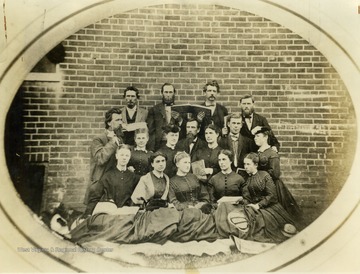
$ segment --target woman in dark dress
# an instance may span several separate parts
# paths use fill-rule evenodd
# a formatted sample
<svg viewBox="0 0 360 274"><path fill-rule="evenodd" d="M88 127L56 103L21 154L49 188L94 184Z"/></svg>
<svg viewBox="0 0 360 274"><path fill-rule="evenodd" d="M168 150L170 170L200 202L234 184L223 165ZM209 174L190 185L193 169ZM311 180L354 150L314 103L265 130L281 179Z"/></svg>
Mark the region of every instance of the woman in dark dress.
<svg viewBox="0 0 360 274"><path fill-rule="evenodd" d="M149 165L154 169L142 177L141 177L131 197L134 204L139 204L141 205L148 202L152 199L157 199L168 200L169 186L169 178L164 172L166 166L167 156L161 152L156 152L149 157Z"/></svg>
<svg viewBox="0 0 360 274"><path fill-rule="evenodd" d="M170 179L169 201L174 205L177 210L182 210L186 208L201 208L204 204L209 203L209 194L206 188L203 184L199 182L198 178L193 174L189 173L191 165L190 155L185 152L179 152L175 155L174 159L177 169L177 174Z"/></svg>
<svg viewBox="0 0 360 274"><path fill-rule="evenodd" d="M218 155L221 149L218 144L218 140L220 132L220 130L215 126L211 124L205 128L205 138L207 143L207 147L200 149L195 153L191 162L195 162L203 159L205 163L205 169L204 173L207 177L206 182L214 175L218 173L220 169L218 162Z"/></svg>
<svg viewBox="0 0 360 274"><path fill-rule="evenodd" d="M249 176L246 182L246 185L243 189L244 204L252 209L253 217L257 218L256 224L252 228L253 232L258 231L261 226L265 237L277 242L281 242L287 237L281 232L286 224L294 225L295 223L291 217L281 205L278 201L276 189L275 185L270 175L266 171L258 170L259 157L254 153L249 153L244 160L244 167Z"/></svg>
<svg viewBox="0 0 360 274"><path fill-rule="evenodd" d="M258 149L259 161L259 165L258 169L267 171L271 176L275 184L277 193L278 199L280 203L288 213L292 215L295 220L300 223L302 222L302 213L296 201L286 186L280 178L280 159L278 153L271 148L270 143L271 136L273 136L271 130L265 127L263 127L255 133L255 138L254 138L256 145L260 148Z"/></svg>
<svg viewBox="0 0 360 274"><path fill-rule="evenodd" d="M149 163L149 158L153 153L152 151L148 151L146 148L149 138L148 129L146 128L140 128L135 130L134 140L136 144L132 151L130 160L128 165L128 169L132 171L136 174L140 176L142 176L148 173L151 169Z"/></svg>
<svg viewBox="0 0 360 274"><path fill-rule="evenodd" d="M236 173L231 169L232 162L234 157L232 152L229 150L220 150L218 157L218 161L221 171L212 177L209 181L209 189L210 199L212 203L217 203L215 202L224 196L241 196L241 189L244 187L245 181L243 177Z"/></svg>
<svg viewBox="0 0 360 274"><path fill-rule="evenodd" d="M221 203L218 208L215 214L215 218L218 232L221 236L225 236L231 234L244 239L262 242L279 243L287 239L289 235L283 232L290 227L296 232L295 222L289 214L281 205L278 201L276 189L275 185L270 175L266 171L258 170L259 156L255 153L249 153L244 160L244 167L249 176L246 181L246 185L242 188L243 200L241 205L232 205L228 203Z"/></svg>

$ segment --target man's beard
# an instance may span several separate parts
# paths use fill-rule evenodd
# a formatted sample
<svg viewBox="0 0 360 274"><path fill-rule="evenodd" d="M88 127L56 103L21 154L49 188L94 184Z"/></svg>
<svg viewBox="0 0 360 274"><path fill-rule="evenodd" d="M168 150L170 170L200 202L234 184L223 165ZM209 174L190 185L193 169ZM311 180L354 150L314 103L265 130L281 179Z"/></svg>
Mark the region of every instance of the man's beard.
<svg viewBox="0 0 360 274"><path fill-rule="evenodd" d="M133 102L129 102L128 101L127 106L129 109L133 109L135 107L135 103Z"/></svg>
<svg viewBox="0 0 360 274"><path fill-rule="evenodd" d="M115 135L119 138L123 138L124 136L124 134L122 130L122 126L121 125L116 129L114 129L114 131Z"/></svg>
<svg viewBox="0 0 360 274"><path fill-rule="evenodd" d="M191 142L196 138L196 137L197 136L192 133L187 133L186 138Z"/></svg>
<svg viewBox="0 0 360 274"><path fill-rule="evenodd" d="M169 99L164 97L162 99L163 103L168 106L170 106L174 104L174 100L175 96L174 96L170 98Z"/></svg>
<svg viewBox="0 0 360 274"><path fill-rule="evenodd" d="M254 112L254 108L251 108L247 110L242 110L242 113L245 118L249 118L253 113Z"/></svg>

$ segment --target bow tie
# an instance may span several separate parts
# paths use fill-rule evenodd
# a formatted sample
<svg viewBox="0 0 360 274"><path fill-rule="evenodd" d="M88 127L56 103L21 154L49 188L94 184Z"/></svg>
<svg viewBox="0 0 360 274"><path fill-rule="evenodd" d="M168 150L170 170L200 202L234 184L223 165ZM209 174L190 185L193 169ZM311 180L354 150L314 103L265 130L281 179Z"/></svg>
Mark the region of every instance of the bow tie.
<svg viewBox="0 0 360 274"><path fill-rule="evenodd" d="M240 138L239 137L239 135L237 134L230 134L231 138L236 139Z"/></svg>

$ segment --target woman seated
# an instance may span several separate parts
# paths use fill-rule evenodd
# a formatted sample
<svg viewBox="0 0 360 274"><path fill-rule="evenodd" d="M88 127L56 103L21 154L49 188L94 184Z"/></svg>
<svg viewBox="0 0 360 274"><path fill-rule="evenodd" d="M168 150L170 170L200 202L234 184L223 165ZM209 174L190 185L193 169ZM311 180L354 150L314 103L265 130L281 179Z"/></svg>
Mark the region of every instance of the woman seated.
<svg viewBox="0 0 360 274"><path fill-rule="evenodd" d="M231 168L232 163L234 158L233 153L229 150L221 150L218 155L218 161L221 171L212 177L209 181L209 189L210 199L212 203L216 203L219 199L225 196L241 196L241 190L244 186L245 182L244 178L238 174L234 172Z"/></svg>
<svg viewBox="0 0 360 274"><path fill-rule="evenodd" d="M288 237L282 232L286 224L286 227L291 226L295 228L294 221L278 201L275 185L270 175L266 171L258 170L259 156L255 153L249 153L244 160L244 166L246 171L249 175L245 186L242 191L243 197L244 211L247 217L249 225L245 230L243 238L264 242L274 242L276 243L284 241Z"/></svg>
<svg viewBox="0 0 360 274"><path fill-rule="evenodd" d="M168 200L169 186L169 178L164 172L166 165L167 157L164 153L160 152L156 152L149 157L149 165L154 169L145 175L141 177L131 197L133 203L139 205L148 204L152 200L156 199L160 199L165 201Z"/></svg>
<svg viewBox="0 0 360 274"><path fill-rule="evenodd" d="M175 176L170 179L169 201L174 205L177 210L182 210L186 208L193 208L191 207L200 208L209 202L209 194L205 186L200 183L198 179L194 174L190 173L191 162L190 155L185 152L179 152L175 155L174 160L177 168L177 172Z"/></svg>
<svg viewBox="0 0 360 274"><path fill-rule="evenodd" d="M263 127L255 133L255 138L254 138L256 145L260 148L258 149L259 161L259 170L264 170L268 172L271 176L275 184L277 193L278 199L280 203L288 213L292 215L297 222L301 223L302 217L302 213L297 203L290 192L286 186L280 178L280 159L278 153L273 150L270 145L271 139L273 135L270 129L265 127Z"/></svg>

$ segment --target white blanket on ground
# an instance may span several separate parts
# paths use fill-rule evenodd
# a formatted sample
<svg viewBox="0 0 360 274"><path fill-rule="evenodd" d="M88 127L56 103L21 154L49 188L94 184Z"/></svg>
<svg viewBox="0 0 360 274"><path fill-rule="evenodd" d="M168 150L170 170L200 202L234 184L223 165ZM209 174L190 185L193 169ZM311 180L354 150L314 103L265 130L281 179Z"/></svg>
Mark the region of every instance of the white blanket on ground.
<svg viewBox="0 0 360 274"><path fill-rule="evenodd" d="M168 241L164 245L153 243L127 244L118 244L106 241L94 241L85 243L81 246L89 251L101 254L106 257L122 261L128 263L136 264L142 266L146 266L146 262L137 255L142 254L147 256L156 255L187 255L202 256L203 254L212 255L210 256L220 253L231 254L230 246L234 246L234 241L230 239L219 239L213 242L201 241L200 242L192 241L183 243Z"/></svg>

